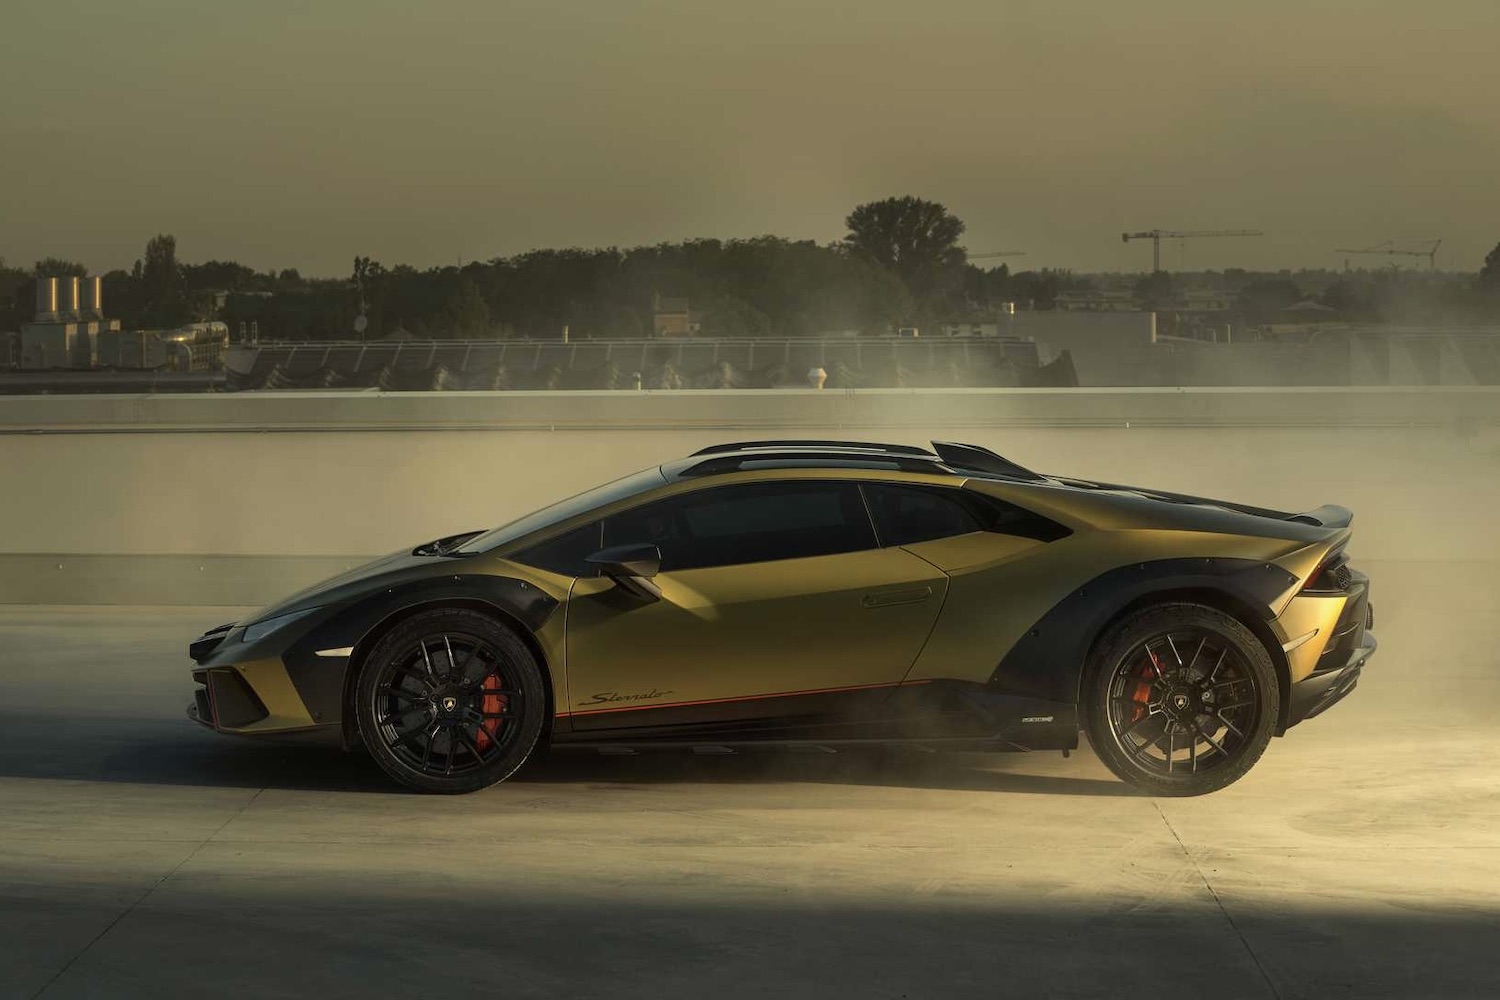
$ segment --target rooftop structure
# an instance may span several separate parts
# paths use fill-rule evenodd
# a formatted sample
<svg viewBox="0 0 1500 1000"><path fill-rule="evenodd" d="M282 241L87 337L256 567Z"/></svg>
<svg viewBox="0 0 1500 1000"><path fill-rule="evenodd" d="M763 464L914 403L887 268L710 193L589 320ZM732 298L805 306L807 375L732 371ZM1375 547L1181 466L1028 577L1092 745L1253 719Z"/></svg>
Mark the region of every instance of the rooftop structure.
<svg viewBox="0 0 1500 1000"><path fill-rule="evenodd" d="M19 366L24 369L91 368L96 364L100 336L120 330L119 320L104 320L101 277L48 276L37 278L35 320L21 326Z"/></svg>

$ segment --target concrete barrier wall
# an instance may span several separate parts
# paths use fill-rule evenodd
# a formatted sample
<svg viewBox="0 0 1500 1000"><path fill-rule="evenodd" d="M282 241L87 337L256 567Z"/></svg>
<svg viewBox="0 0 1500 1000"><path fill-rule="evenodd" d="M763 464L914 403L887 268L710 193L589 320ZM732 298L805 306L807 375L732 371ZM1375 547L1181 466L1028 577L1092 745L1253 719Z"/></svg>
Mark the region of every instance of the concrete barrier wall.
<svg viewBox="0 0 1500 1000"><path fill-rule="evenodd" d="M254 392L223 394L0 396L0 434L133 431L218 432L504 429L781 429L801 427L944 427L1193 426L1435 426L1500 425L1500 387L1219 387L1178 388L750 390L519 392Z"/></svg>
<svg viewBox="0 0 1500 1000"><path fill-rule="evenodd" d="M447 533L493 525L587 487L717 442L765 435L886 439L914 443L948 437L986 445L1032 468L1301 510L1334 501L1356 510L1356 552L1372 559L1500 559L1494 509L1500 497L1500 393L1480 391L1315 393L1228 391L1210 392L1039 393L1028 401L1011 392L445 394L0 398L0 602L257 604L356 562Z"/></svg>

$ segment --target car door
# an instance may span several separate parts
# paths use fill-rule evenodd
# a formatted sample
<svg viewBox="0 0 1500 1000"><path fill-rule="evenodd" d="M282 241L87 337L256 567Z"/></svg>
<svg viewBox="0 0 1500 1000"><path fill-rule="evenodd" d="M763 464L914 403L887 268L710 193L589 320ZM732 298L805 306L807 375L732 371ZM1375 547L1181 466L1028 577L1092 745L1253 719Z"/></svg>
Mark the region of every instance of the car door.
<svg viewBox="0 0 1500 1000"><path fill-rule="evenodd" d="M909 670L937 618L948 578L929 563L897 547L880 548L857 482L786 479L771 482L714 486L650 503L605 519L601 536L605 547L648 542L661 550L660 600L645 601L627 594L606 577L582 577L574 582L564 630L569 709L575 731L660 729L680 732L731 725L746 734L771 735L790 717L807 723L838 718L854 703L884 696Z"/></svg>
<svg viewBox="0 0 1500 1000"><path fill-rule="evenodd" d="M942 613L907 680L915 685L942 678L984 682L1004 653L1046 608L1037 609L1038 599L1051 600L1044 585L1047 569L1034 558L1048 550L1048 543L1068 534L1067 529L1002 501L964 489L908 484L871 484L864 491L883 542L897 545L943 571L950 581Z"/></svg>

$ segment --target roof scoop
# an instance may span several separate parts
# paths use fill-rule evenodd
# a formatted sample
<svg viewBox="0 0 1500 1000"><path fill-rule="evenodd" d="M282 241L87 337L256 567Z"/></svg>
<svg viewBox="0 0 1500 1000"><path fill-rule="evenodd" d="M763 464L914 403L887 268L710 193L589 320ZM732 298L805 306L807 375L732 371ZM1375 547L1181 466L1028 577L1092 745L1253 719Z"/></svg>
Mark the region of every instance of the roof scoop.
<svg viewBox="0 0 1500 1000"><path fill-rule="evenodd" d="M1040 482L1044 477L1021 466L988 449L974 445L942 441L932 441L933 449L944 463L956 471L981 472Z"/></svg>

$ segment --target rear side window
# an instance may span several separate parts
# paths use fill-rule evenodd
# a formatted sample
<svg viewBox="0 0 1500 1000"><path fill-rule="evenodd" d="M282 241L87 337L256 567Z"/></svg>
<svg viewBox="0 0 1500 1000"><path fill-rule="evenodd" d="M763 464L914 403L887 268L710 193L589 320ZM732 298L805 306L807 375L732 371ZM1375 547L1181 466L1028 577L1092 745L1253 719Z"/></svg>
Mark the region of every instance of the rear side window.
<svg viewBox="0 0 1500 1000"><path fill-rule="evenodd" d="M867 484L864 488L883 545L905 545L983 531L1026 537L1047 542L1070 535L1069 529L1037 514L1001 500L969 490L896 484Z"/></svg>
<svg viewBox="0 0 1500 1000"><path fill-rule="evenodd" d="M586 557L601 549L601 522L597 521L536 544L511 557L517 562L566 576L596 576L596 569L585 562Z"/></svg>
<svg viewBox="0 0 1500 1000"><path fill-rule="evenodd" d="M1067 527L1024 508L974 491L964 490L963 495L983 521L985 530L1048 542L1055 541L1069 536L1072 532Z"/></svg>
<svg viewBox="0 0 1500 1000"><path fill-rule="evenodd" d="M980 531L985 529L976 513L955 491L896 485L866 486L866 492L882 543L887 546L911 544Z"/></svg>
<svg viewBox="0 0 1500 1000"><path fill-rule="evenodd" d="M873 549L878 545L858 487L854 483L792 481L711 488L659 501L611 517L605 520L604 541L607 547L645 542L659 546L663 572L800 558Z"/></svg>

